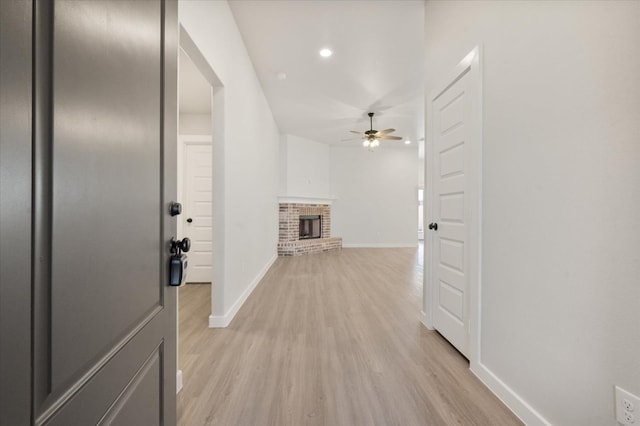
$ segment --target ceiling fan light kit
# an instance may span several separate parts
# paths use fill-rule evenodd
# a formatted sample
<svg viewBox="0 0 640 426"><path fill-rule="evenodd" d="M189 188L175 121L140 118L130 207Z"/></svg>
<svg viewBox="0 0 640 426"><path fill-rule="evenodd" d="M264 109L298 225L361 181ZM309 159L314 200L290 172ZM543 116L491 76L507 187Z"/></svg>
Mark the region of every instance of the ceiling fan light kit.
<svg viewBox="0 0 640 426"><path fill-rule="evenodd" d="M370 129L364 132L350 131L351 132L362 136L363 140L363 146L371 151L380 145L380 139L391 140L402 140L402 137L388 135L396 130L392 128L379 131L373 129L372 121L374 114L373 112L369 112L368 115L370 119Z"/></svg>
<svg viewBox="0 0 640 426"><path fill-rule="evenodd" d="M364 139L363 142L363 146L369 149L369 151L373 151L374 148L378 146L379 146L380 143L378 139L372 138L374 139Z"/></svg>

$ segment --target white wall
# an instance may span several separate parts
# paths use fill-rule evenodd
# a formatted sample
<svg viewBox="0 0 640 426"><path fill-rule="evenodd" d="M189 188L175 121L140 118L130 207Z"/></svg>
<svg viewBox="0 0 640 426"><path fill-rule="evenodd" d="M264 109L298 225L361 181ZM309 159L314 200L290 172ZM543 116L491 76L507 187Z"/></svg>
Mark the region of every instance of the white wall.
<svg viewBox="0 0 640 426"><path fill-rule="evenodd" d="M197 114L179 113L179 134L200 135L209 135L212 133L211 122L212 119L211 114Z"/></svg>
<svg viewBox="0 0 640 426"><path fill-rule="evenodd" d="M361 147L332 147L330 153L330 184L331 192L336 198L332 206L332 235L342 237L344 247L355 246L379 247L390 246L417 246L417 199L418 177L418 157L416 149L406 148L391 149L383 147L371 152Z"/></svg>
<svg viewBox="0 0 640 426"><path fill-rule="evenodd" d="M618 384L640 396L640 212L640 54L640 2L428 1L426 5L426 86L427 94L476 44L484 47L483 249L482 278L482 363L544 418L554 425L614 425L613 384Z"/></svg>
<svg viewBox="0 0 640 426"><path fill-rule="evenodd" d="M282 135L280 148L281 156L280 195L292 197L306 197L329 198L329 146L293 135Z"/></svg>
<svg viewBox="0 0 640 426"><path fill-rule="evenodd" d="M213 113L215 117L223 117L223 124L214 128L214 204L222 205L222 210L214 219L214 285L224 297L213 297L211 324L224 324L247 296L261 275L275 258L278 228L278 208L277 204L279 132L227 2L226 1L179 1L180 21L220 80L223 88L214 88ZM224 264L216 264L216 246L218 253L224 252Z"/></svg>
<svg viewBox="0 0 640 426"><path fill-rule="evenodd" d="M419 158L418 164L419 163L418 171L418 183L421 188L424 188L425 184L425 160L424 155L420 157Z"/></svg>
<svg viewBox="0 0 640 426"><path fill-rule="evenodd" d="M288 184L287 181L288 177L287 162L288 150L287 135L280 135L279 154L279 173L278 190L278 194L283 196L287 194L287 188Z"/></svg>

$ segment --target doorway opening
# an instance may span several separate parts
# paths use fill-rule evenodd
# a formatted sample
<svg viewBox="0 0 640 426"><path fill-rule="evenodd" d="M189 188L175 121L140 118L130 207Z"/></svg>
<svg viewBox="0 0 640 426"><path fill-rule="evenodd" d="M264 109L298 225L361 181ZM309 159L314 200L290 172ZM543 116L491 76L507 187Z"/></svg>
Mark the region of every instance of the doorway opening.
<svg viewBox="0 0 640 426"><path fill-rule="evenodd" d="M189 384L188 359L195 349L193 345L199 335L208 331L210 314L214 311L214 307L222 302L224 257L222 236L216 236L214 230L223 228L221 209L223 192L220 186L224 166L221 152L223 129L223 89L220 81L185 29L181 25L178 70L178 104L177 189L177 199L182 205L182 212L177 218L177 238L187 237L191 240L185 286L178 289L177 322L178 343L177 364L177 392L181 391L183 384Z"/></svg>

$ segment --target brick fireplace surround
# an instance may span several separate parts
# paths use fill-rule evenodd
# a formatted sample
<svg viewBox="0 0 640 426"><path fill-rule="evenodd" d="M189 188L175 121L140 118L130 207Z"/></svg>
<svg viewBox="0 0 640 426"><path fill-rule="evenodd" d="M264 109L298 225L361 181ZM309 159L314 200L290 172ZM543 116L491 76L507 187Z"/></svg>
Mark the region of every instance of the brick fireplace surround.
<svg viewBox="0 0 640 426"><path fill-rule="evenodd" d="M305 254L322 252L342 248L342 238L338 237L331 237L331 213L330 205L324 204L279 203L279 231L278 256L296 256ZM299 240L299 217L302 215L318 215L322 216L322 227L321 238Z"/></svg>

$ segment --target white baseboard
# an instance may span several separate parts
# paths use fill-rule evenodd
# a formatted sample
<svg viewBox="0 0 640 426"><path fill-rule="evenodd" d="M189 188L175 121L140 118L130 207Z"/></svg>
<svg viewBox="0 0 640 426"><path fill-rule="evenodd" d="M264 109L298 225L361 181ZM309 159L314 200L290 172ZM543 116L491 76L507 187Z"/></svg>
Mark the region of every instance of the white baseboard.
<svg viewBox="0 0 640 426"><path fill-rule="evenodd" d="M345 248L413 248L418 247L418 242L402 243L368 243L346 244L343 243L342 247Z"/></svg>
<svg viewBox="0 0 640 426"><path fill-rule="evenodd" d="M181 390L183 387L183 374L182 370L177 370L176 379L176 394L178 394Z"/></svg>
<svg viewBox="0 0 640 426"><path fill-rule="evenodd" d="M265 265L263 268L253 280L232 306L225 314L224 316L212 315L209 316L209 328L224 328L228 326L256 287L277 259L277 252Z"/></svg>
<svg viewBox="0 0 640 426"><path fill-rule="evenodd" d="M499 378L482 363L471 365L470 370L484 383L486 387L500 399L526 426L551 426L551 423L547 420L524 400L512 389Z"/></svg>
<svg viewBox="0 0 640 426"><path fill-rule="evenodd" d="M227 315L223 316L218 316L210 315L209 318L209 328L226 328L230 323L232 319L233 318L228 318Z"/></svg>
<svg viewBox="0 0 640 426"><path fill-rule="evenodd" d="M428 329L433 331L435 329L429 320L425 312L424 311L420 311L420 322Z"/></svg>

